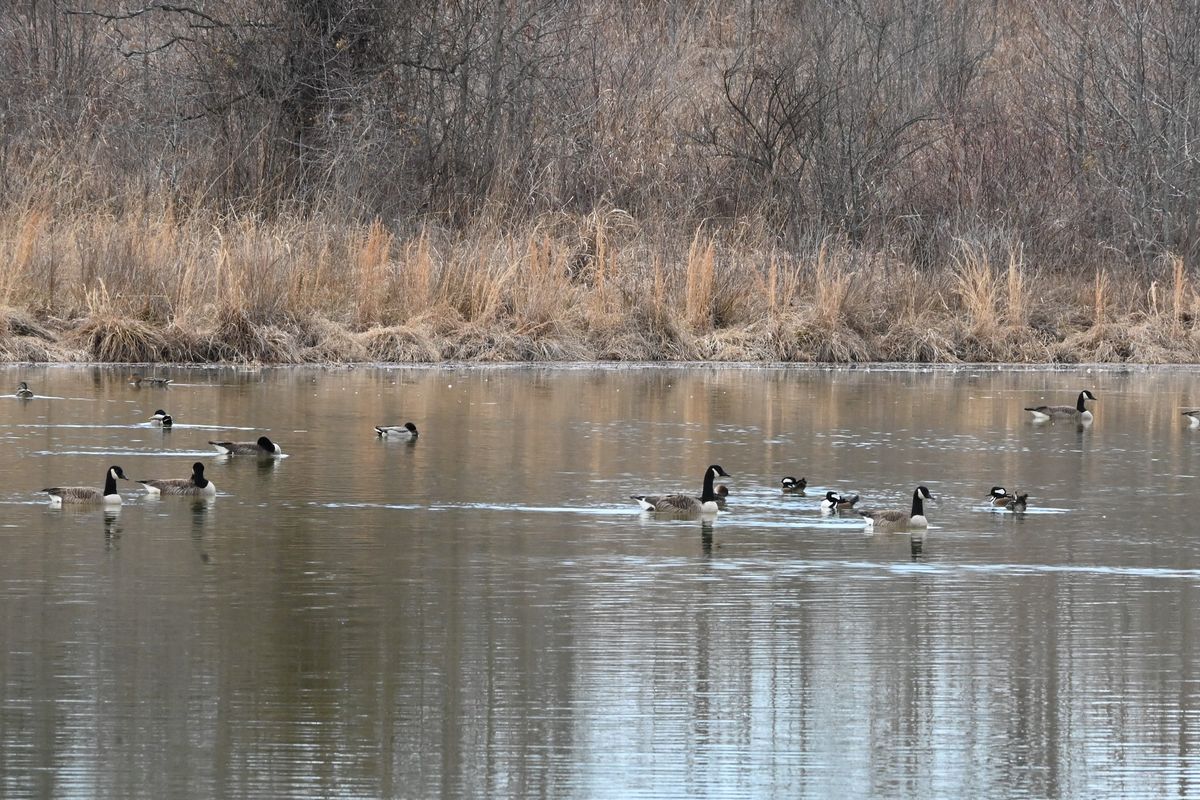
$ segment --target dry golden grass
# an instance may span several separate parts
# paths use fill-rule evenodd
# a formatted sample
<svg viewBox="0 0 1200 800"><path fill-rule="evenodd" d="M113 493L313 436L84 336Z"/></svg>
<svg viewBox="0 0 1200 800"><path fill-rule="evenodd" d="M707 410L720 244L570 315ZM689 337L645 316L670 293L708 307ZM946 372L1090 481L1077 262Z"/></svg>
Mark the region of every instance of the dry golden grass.
<svg viewBox="0 0 1200 800"><path fill-rule="evenodd" d="M994 262L982 245L963 242L954 262L940 269L918 269L833 236L806 253L786 253L767 235L745 226L737 239L704 229L685 241L639 228L625 212L598 211L581 218L559 213L521 226L482 224L458 232L428 224L402 237L377 220L365 225L338 225L325 218L218 216L165 203L130 208L126 216L98 212L60 219L33 205L0 213L0 359L278 363L580 360L921 361L1200 361L1200 302L1181 258L1163 259L1158 282L1147 283L1101 266L1088 278L1032 269L1015 249Z"/></svg>

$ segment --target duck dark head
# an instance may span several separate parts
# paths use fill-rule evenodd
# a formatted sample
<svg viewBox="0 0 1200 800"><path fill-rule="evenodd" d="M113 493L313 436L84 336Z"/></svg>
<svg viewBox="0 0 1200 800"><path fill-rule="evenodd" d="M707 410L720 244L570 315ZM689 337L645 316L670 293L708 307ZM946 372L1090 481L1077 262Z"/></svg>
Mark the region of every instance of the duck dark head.
<svg viewBox="0 0 1200 800"><path fill-rule="evenodd" d="M170 415L166 415L161 418L161 423L163 428L171 428L173 425L173 420Z"/></svg>

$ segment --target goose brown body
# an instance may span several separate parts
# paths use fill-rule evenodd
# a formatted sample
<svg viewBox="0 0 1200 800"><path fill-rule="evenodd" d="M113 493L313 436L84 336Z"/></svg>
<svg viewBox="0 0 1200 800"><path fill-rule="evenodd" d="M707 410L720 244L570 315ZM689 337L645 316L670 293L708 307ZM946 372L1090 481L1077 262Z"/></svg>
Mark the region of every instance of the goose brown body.
<svg viewBox="0 0 1200 800"><path fill-rule="evenodd" d="M121 467L114 465L107 470L103 491L95 488L78 486L45 488L40 490L50 495L52 505L67 504L88 504L119 505L122 501L121 497L116 488L116 479L128 480Z"/></svg>
<svg viewBox="0 0 1200 800"><path fill-rule="evenodd" d="M273 456L282 455L282 449L275 443L265 436L261 436L254 442L211 441L207 442L217 449L221 455L244 455Z"/></svg>
<svg viewBox="0 0 1200 800"><path fill-rule="evenodd" d="M144 486L149 494L193 496L204 496L215 495L216 491L215 485L204 477L204 465L197 461L193 466L192 476L188 478L177 478L141 480L137 481Z"/></svg>
<svg viewBox="0 0 1200 800"><path fill-rule="evenodd" d="M693 516L705 513L716 513L719 509L718 496L714 489L714 481L716 477L731 477L720 465L714 464L708 467L705 473L702 492L699 498L683 493L660 495L630 495L631 499L635 499L643 510L660 514L683 516Z"/></svg>
<svg viewBox="0 0 1200 800"><path fill-rule="evenodd" d="M1087 423L1092 421L1093 415L1091 411L1087 409L1086 403L1098 399L1088 390L1082 390L1079 395L1075 406L1055 405L1056 406L1046 405L1034 407L1025 407L1025 410L1033 414L1035 422L1058 419Z"/></svg>
<svg viewBox="0 0 1200 800"><path fill-rule="evenodd" d="M913 493L912 505L910 511L894 510L865 510L857 512L865 518L868 527L878 532L891 531L905 531L912 528L924 528L928 526L928 521L924 515L923 500L928 499L934 499L927 488L923 485L916 488Z"/></svg>

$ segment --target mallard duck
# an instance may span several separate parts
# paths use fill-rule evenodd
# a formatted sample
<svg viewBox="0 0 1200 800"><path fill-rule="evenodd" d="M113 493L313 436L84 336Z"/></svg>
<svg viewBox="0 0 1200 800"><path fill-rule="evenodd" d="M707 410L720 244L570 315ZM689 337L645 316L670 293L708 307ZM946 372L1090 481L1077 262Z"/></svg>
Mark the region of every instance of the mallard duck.
<svg viewBox="0 0 1200 800"><path fill-rule="evenodd" d="M128 480L120 466L113 465L107 470L103 491L90 487L53 487L40 490L50 495L51 499L51 505L72 504L92 504L115 505L121 504L122 500L116 488L116 480Z"/></svg>
<svg viewBox="0 0 1200 800"><path fill-rule="evenodd" d="M851 509L857 503L860 498L858 494L846 496L837 493L833 491L827 491L825 497L821 502L821 507L825 512Z"/></svg>
<svg viewBox="0 0 1200 800"><path fill-rule="evenodd" d="M157 387L167 387L172 379L160 377L146 377L136 373L131 377L131 384L135 386L147 385Z"/></svg>
<svg viewBox="0 0 1200 800"><path fill-rule="evenodd" d="M798 479L792 476L785 476L781 480L782 491L790 493L804 493L807 485L806 477L802 477Z"/></svg>
<svg viewBox="0 0 1200 800"><path fill-rule="evenodd" d="M925 486L921 485L916 488L913 493L911 511L893 510L870 511L866 510L857 512L865 518L868 529L873 529L878 532L907 530L911 528L924 528L928 526L928 522L924 514L923 499L933 500L933 497Z"/></svg>
<svg viewBox="0 0 1200 800"><path fill-rule="evenodd" d="M144 486L148 494L180 495L195 496L207 496L216 494L215 485L204 477L204 465L197 461L193 465L191 478L180 478L141 480L137 481Z"/></svg>
<svg viewBox="0 0 1200 800"><path fill-rule="evenodd" d="M410 421L401 426L375 426L376 435L387 438L393 438L405 440L416 440L419 434L416 425Z"/></svg>
<svg viewBox="0 0 1200 800"><path fill-rule="evenodd" d="M1092 412L1086 408L1086 401L1094 401L1098 399L1088 390L1082 390L1079 395L1075 406L1049 406L1027 407L1023 410L1033 413L1033 421L1040 422L1055 419L1071 420L1083 423L1091 422L1093 418Z"/></svg>
<svg viewBox="0 0 1200 800"><path fill-rule="evenodd" d="M15 393L15 397L23 399L28 399L34 397L34 393L29 388L26 381L21 381L18 385L17 389Z"/></svg>
<svg viewBox="0 0 1200 800"><path fill-rule="evenodd" d="M209 441L208 443L217 449L221 455L244 455L275 456L282 455L282 449L265 436L261 436L254 442L223 442Z"/></svg>
<svg viewBox="0 0 1200 800"><path fill-rule="evenodd" d="M708 467L704 475L702 492L699 498L684 494L654 495L631 495L632 499L636 500L641 508L646 511L683 516L715 513L719 510L718 497L714 490L714 481L716 477L731 477L720 465L714 464Z"/></svg>

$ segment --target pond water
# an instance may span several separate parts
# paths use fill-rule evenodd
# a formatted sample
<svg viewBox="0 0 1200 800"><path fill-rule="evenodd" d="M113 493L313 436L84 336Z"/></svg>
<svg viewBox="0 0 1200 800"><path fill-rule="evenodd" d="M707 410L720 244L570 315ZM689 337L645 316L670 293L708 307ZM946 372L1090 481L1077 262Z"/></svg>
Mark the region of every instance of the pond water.
<svg viewBox="0 0 1200 800"><path fill-rule="evenodd" d="M131 387L127 368L0 368L5 393L26 379L37 398L0 398L0 642L0 795L6 798L551 797L1193 797L1200 793L1200 538L1197 534L1200 436L1178 412L1200 402L1196 370L952 370L653 367L631 368L159 369L176 381L167 389ZM42 486L101 485L108 465L119 464L131 478L186 477L199 459L220 491L212 501L147 497L127 483L120 511L49 507ZM935 494L925 535L866 533L856 520L819 514L825 489L861 493L863 506L906 508L918 482ZM632 493L699 489L710 462L731 472L729 507L713 521L652 519L627 498ZM1083 387L1098 395L1093 425L1031 424L1023 405L1072 402ZM283 447L286 458L216 457L208 439L252 440L264 432ZM1025 514L990 510L984 499L993 483L1031 493ZM379 440L371 426L413 420L422 433L415 443ZM807 496L781 493L780 477L807 476ZM158 407L174 415L170 431L146 421Z"/></svg>

